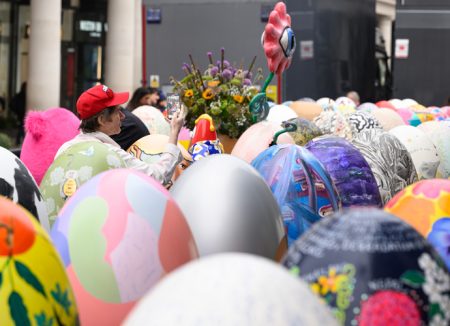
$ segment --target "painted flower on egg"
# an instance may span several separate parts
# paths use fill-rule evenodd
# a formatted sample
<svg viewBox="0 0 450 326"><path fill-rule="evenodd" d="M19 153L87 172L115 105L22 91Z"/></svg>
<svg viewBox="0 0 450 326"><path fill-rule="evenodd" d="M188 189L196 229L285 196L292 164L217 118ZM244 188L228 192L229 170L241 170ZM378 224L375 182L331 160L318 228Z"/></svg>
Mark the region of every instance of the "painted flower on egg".
<svg viewBox="0 0 450 326"><path fill-rule="evenodd" d="M432 229L428 236L428 240L435 248L441 256L447 263L447 266L450 267L450 264L447 262L450 262L450 217L445 217L438 220L433 224Z"/></svg>
<svg viewBox="0 0 450 326"><path fill-rule="evenodd" d="M374 326L383 325L415 325L419 326L421 323L420 312L415 302L407 295L398 291L388 290L380 291L369 297L368 300L363 302L361 308L361 313L359 317L359 324L362 326L370 325Z"/></svg>
<svg viewBox="0 0 450 326"><path fill-rule="evenodd" d="M278 74L281 73L288 68L292 60L292 56L295 50L296 44L295 36L291 28L291 19L286 10L286 5L280 1L275 6L269 17L268 23L262 36L262 40L264 51L268 61L268 66L270 71Z"/></svg>

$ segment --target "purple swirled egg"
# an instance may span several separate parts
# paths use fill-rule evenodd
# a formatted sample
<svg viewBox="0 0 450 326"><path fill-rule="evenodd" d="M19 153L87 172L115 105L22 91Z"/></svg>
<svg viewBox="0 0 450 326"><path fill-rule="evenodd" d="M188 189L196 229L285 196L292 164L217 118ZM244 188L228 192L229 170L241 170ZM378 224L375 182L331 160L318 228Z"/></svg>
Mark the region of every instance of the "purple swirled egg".
<svg viewBox="0 0 450 326"><path fill-rule="evenodd" d="M359 151L345 139L331 136L324 136L313 139L305 146L323 165L330 175L335 185L342 202L342 207L359 206L374 206L381 207L382 203L376 180L368 163Z"/></svg>

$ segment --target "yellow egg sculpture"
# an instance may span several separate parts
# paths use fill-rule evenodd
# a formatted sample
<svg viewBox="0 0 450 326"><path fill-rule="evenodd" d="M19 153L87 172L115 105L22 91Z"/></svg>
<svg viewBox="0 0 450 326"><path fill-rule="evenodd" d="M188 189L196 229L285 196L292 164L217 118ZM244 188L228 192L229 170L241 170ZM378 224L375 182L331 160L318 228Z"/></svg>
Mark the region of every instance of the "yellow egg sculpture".
<svg viewBox="0 0 450 326"><path fill-rule="evenodd" d="M60 257L47 234L35 219L23 208L4 197L0 196L0 312L0 325L78 325L78 314L73 293Z"/></svg>

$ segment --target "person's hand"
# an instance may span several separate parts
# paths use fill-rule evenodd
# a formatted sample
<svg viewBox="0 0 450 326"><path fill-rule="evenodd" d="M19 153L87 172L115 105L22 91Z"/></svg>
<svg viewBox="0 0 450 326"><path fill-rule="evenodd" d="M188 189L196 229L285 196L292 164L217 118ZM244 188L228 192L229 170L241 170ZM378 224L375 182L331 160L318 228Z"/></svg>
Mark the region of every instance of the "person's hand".
<svg viewBox="0 0 450 326"><path fill-rule="evenodd" d="M177 144L178 136L179 133L185 121L185 110L183 106L180 111L176 111L173 115L171 121L170 120L171 131L169 139L169 143Z"/></svg>

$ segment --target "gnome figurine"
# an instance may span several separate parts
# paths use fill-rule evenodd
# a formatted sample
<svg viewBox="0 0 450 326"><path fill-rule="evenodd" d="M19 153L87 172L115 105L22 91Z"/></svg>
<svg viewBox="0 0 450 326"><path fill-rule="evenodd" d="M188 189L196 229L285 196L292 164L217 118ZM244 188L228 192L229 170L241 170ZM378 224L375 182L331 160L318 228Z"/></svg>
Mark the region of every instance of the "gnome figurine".
<svg viewBox="0 0 450 326"><path fill-rule="evenodd" d="M224 152L223 146L222 145L217 137L216 130L212 118L207 114L203 114L199 116L195 122L194 134L191 141L191 145L189 149L189 152L192 156L194 162L213 154L220 154Z"/></svg>

